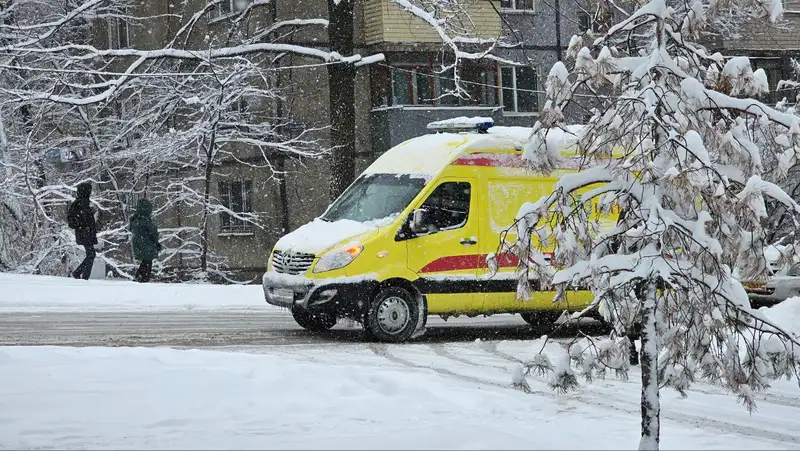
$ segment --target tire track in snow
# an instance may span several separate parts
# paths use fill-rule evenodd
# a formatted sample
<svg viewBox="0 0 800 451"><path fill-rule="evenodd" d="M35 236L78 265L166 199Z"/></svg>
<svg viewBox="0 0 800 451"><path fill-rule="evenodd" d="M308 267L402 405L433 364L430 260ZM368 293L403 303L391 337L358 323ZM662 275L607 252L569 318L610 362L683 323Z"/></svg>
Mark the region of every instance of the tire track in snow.
<svg viewBox="0 0 800 451"><path fill-rule="evenodd" d="M420 369L430 370L443 375L460 379L470 382L483 385L488 385L505 389L512 389L511 384L503 384L496 382L471 376L459 374L446 369L418 364L406 359L396 356L390 352L387 345L383 344L370 343L368 347L373 353L391 362L404 366Z"/></svg>
<svg viewBox="0 0 800 451"><path fill-rule="evenodd" d="M800 409L800 400L781 395L769 393L762 393L757 395L757 399L761 402L774 405ZM499 350L498 347L500 342L482 342L476 347L490 354L511 362L524 365L526 362L510 354ZM731 393L720 387L719 390L710 390L706 388L699 387L695 383L689 391L714 396L731 396ZM615 379L620 383L638 386L638 383L629 380Z"/></svg>
<svg viewBox="0 0 800 451"><path fill-rule="evenodd" d="M710 419L706 417L684 413L677 414L666 412L662 408L662 418L679 423L707 430L718 430L733 434L753 436L783 444L789 443L800 444L800 436L761 429L755 427L723 421ZM474 383L493 386L506 389L516 390L510 384L503 384L477 377L464 375L447 369L418 364L410 360L392 354L388 346L384 344L370 344L369 349L377 355L391 362L413 368L430 370L443 375ZM615 397L608 396L601 393L593 393L591 397L583 395L573 395L566 398L582 405L591 405L637 416L640 412L638 404ZM516 363L523 362L519 359L496 348L498 343L485 343L491 346L485 347L486 351ZM565 399L550 389L544 390L538 390L532 387L532 394L548 397L552 399ZM460 358L449 360L463 364L476 365L466 359ZM540 384L547 384L546 379L533 376L528 376ZM444 355L436 353L442 357L448 358L447 351ZM625 407L618 404L625 404Z"/></svg>
<svg viewBox="0 0 800 451"><path fill-rule="evenodd" d="M444 344L438 343L434 343L426 345L435 353L440 356L463 364L499 369L505 371L509 371L508 367L484 363L478 363L456 355L446 348Z"/></svg>
<svg viewBox="0 0 800 451"><path fill-rule="evenodd" d="M796 444L800 443L800 436L771 431L737 423L715 420L700 416L683 413L679 416L663 411L662 405L662 417L680 422L697 425L708 424L730 432L739 433L773 439L783 442L789 441ZM478 348L490 354L517 364L525 364L523 360L498 349L500 342L483 342ZM772 395L772 400L761 400L764 402L792 408L800 408L800 402L780 396ZM730 396L727 393L692 388L691 391L713 396ZM612 402L623 402L633 405L631 402L600 393L594 392L593 396L599 398L605 398ZM638 387L637 383L630 380L617 379L619 383ZM547 383L544 378L531 374L529 377L537 381ZM695 421L688 421L691 417Z"/></svg>

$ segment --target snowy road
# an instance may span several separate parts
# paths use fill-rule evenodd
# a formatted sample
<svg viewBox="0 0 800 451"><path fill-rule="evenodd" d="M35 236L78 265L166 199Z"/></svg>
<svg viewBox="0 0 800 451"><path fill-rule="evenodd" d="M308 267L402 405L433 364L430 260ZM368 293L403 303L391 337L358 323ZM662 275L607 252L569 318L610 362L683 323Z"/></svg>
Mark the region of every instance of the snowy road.
<svg viewBox="0 0 800 451"><path fill-rule="evenodd" d="M310 333L300 328L288 312L279 309L265 308L259 311L214 310L206 311L114 312L4 312L0 317L0 345L121 346L209 347L239 345L280 345L331 342L360 342L363 338L360 326L338 325L328 333ZM540 336L543 331L532 330L519 316L499 315L487 318L457 318L444 321L438 318L429 318L428 334L420 340L426 342L471 341L479 338L484 340L532 339Z"/></svg>
<svg viewBox="0 0 800 451"><path fill-rule="evenodd" d="M395 345L363 342L360 327L340 324L326 334L313 334L300 329L287 311L265 305L258 286L141 285L115 281L80 282L64 278L0 275L0 415L0 449L65 448L126 449L321 449L633 449L639 440L639 368L632 368L629 381L612 378L582 384L576 393L554 394L543 377L527 377L533 392L529 396L512 387L512 371L542 348L532 341L544 332L529 328L519 316L501 315L484 318L429 319L427 335L414 343ZM668 390L663 390L662 446L666 449L800 449L800 393L796 381L778 381L769 393L759 396L759 411L751 416L720 388L704 383L694 384L687 400ZM800 308L782 310L782 317L800 318ZM563 338L575 336L575 330L564 330Z"/></svg>
<svg viewBox="0 0 800 451"><path fill-rule="evenodd" d="M0 274L0 345L111 346L163 346L196 348L238 345L278 345L332 342L359 342L363 340L361 326L340 323L327 333L310 333L300 328L287 310L265 304L260 285L145 284L108 280L79 281L61 277ZM446 322L437 317L429 317L427 334L421 341L434 342L486 340L529 339L540 337L545 330L532 330L518 315L497 315L486 318L451 318Z"/></svg>

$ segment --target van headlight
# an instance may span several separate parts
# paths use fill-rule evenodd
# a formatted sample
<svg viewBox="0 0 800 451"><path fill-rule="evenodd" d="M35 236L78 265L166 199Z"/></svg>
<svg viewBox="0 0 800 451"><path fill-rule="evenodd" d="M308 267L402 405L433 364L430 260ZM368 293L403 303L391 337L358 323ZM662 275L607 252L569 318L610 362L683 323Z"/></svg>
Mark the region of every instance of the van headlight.
<svg viewBox="0 0 800 451"><path fill-rule="evenodd" d="M313 270L313 273L320 273L342 268L352 262L363 250L363 245L358 242L353 242L341 248L336 249L327 253L320 258Z"/></svg>

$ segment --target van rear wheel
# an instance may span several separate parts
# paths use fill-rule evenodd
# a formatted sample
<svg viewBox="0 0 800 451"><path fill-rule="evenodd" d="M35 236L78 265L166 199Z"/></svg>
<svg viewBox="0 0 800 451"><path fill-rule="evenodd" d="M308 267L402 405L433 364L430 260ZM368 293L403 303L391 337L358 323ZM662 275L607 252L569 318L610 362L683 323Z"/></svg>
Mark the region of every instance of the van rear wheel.
<svg viewBox="0 0 800 451"><path fill-rule="evenodd" d="M379 341L383 342L400 343L409 340L415 331L418 319L419 309L418 303L413 295L407 289L392 286L381 289L373 298L365 316L364 327L369 335Z"/></svg>
<svg viewBox="0 0 800 451"><path fill-rule="evenodd" d="M291 310L293 317L298 324L305 329L310 331L319 332L326 331L332 328L337 323L337 318L333 315L325 313L312 313L305 309L293 308Z"/></svg>
<svg viewBox="0 0 800 451"><path fill-rule="evenodd" d="M562 315L562 311L544 310L545 311L525 312L520 314L523 320L533 327L540 328L549 328L553 327L556 320Z"/></svg>

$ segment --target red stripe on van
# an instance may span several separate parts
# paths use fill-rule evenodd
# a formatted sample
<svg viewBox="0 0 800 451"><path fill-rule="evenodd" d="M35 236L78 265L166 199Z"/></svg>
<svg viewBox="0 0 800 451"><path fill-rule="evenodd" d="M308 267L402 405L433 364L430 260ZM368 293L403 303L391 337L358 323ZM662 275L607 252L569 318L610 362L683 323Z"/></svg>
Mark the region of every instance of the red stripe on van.
<svg viewBox="0 0 800 451"><path fill-rule="evenodd" d="M521 155L513 154L485 153L474 153L457 158L451 165L481 166L500 167L525 167L526 163L522 160Z"/></svg>
<svg viewBox="0 0 800 451"><path fill-rule="evenodd" d="M486 260L487 254L471 254L465 255L441 257L430 262L421 269L419 273L424 273L448 271L474 269L483 268L487 268ZM497 257L498 267L516 267L519 260L514 254L502 254Z"/></svg>

